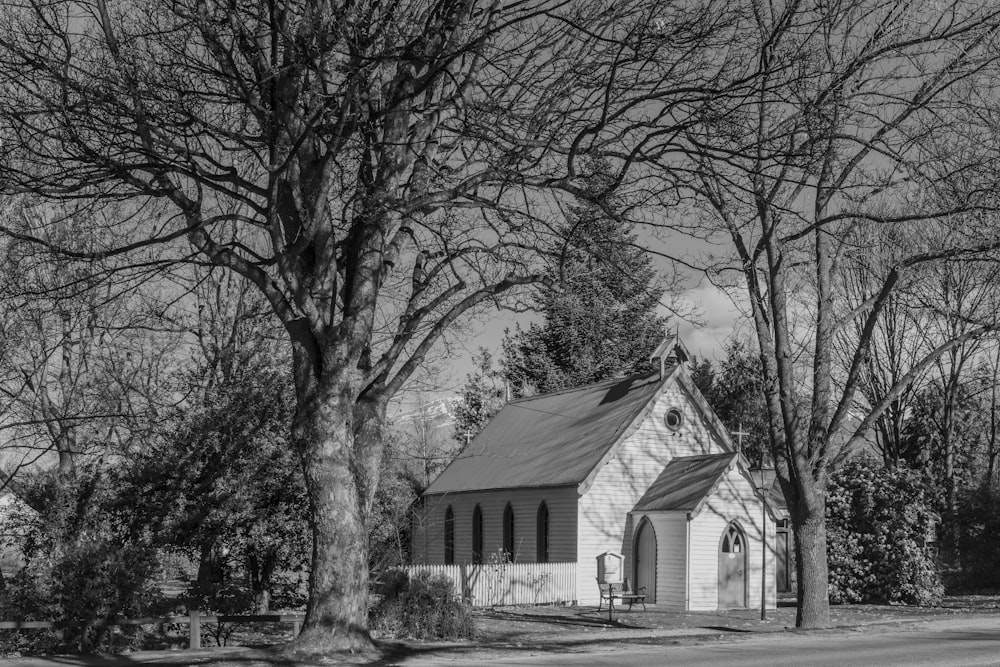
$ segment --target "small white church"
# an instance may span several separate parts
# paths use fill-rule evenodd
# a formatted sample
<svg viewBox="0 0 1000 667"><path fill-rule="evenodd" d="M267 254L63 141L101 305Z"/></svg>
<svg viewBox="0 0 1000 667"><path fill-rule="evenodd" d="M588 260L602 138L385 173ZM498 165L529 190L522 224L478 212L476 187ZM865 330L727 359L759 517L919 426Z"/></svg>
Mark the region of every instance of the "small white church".
<svg viewBox="0 0 1000 667"><path fill-rule="evenodd" d="M709 610L760 606L762 593L769 607L776 602L775 555L787 549L787 536L776 532L776 523L785 516L754 487L760 485L759 472L751 473L727 431L694 384L686 367L689 354L677 338L664 341L653 355L659 369L651 374L614 380L509 402L427 489L415 517L412 549L414 566L452 567L465 573L499 560L523 567L526 577L536 582L546 568L568 572L563 600L596 605L599 599L597 559L604 553L620 554L621 572L633 589L645 588L647 602L668 610ZM786 541L776 548L776 536Z"/></svg>

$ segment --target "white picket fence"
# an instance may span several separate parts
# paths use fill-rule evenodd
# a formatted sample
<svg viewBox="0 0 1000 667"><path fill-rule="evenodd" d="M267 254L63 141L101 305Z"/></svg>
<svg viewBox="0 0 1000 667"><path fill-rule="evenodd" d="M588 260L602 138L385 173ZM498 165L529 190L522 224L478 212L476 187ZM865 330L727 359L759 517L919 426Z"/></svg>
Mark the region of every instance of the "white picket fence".
<svg viewBox="0 0 1000 667"><path fill-rule="evenodd" d="M454 594L476 606L526 605L535 604L568 603L576 601L576 562L564 563L493 563L477 565L468 564L450 565L412 565L407 568L411 576L420 571L429 571L434 574L444 574L454 582Z"/></svg>

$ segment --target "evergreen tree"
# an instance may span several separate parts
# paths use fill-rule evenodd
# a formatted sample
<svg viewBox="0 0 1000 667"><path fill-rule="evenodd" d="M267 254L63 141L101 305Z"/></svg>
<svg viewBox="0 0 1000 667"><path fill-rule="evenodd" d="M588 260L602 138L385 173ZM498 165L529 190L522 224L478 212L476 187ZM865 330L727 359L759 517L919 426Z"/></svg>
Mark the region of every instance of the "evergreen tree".
<svg viewBox="0 0 1000 667"><path fill-rule="evenodd" d="M692 364L692 378L721 420L734 435L738 430L747 433L742 439L742 451L749 461L755 464L762 462L770 466L768 416L759 355L742 341L733 339L729 342L726 349L727 357L716 370L708 360L694 360Z"/></svg>
<svg viewBox="0 0 1000 667"><path fill-rule="evenodd" d="M620 205L610 193L611 185L601 164L597 162L586 188L592 199L580 202L572 208L560 236L567 239L558 250L559 262L552 272L550 286L539 288L534 303L544 317L543 323L506 333L504 344L503 373L516 394L545 393L639 372L648 368L648 356L663 337L665 321L655 314L662 293L648 255L637 243L631 227L614 219L606 213Z"/></svg>
<svg viewBox="0 0 1000 667"><path fill-rule="evenodd" d="M477 354L473 356L474 371L467 376L461 399L457 404L455 410L455 423L454 438L463 445L467 444L503 406L506 398L505 383L501 372L494 368L492 355L485 348L480 348Z"/></svg>

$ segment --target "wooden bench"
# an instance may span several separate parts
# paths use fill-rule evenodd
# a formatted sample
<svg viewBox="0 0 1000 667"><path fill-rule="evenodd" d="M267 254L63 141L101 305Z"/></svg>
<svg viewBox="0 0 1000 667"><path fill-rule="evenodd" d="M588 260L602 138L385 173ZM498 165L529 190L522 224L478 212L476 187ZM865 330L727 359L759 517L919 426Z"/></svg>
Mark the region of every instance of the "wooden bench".
<svg viewBox="0 0 1000 667"><path fill-rule="evenodd" d="M627 577L623 582L602 582L598 580L600 595L598 611L600 611L605 601L607 601L609 608L609 620L613 612L614 602L617 599L623 603L627 602L629 611L635 603L641 603L645 612L645 600L647 596L643 587L635 591L631 590L629 585Z"/></svg>

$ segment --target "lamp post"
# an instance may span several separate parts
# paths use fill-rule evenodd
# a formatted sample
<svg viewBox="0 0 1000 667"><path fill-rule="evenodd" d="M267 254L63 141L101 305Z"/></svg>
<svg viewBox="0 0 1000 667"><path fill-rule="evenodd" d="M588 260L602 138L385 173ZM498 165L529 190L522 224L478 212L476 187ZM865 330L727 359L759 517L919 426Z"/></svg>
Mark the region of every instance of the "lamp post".
<svg viewBox="0 0 1000 667"><path fill-rule="evenodd" d="M759 468L761 481L760 486L761 495L762 517L761 529L762 531L762 554L761 585L761 600L760 615L761 621L767 621L766 610L766 564L767 534L767 521L766 506L767 490L765 486L765 473L762 459Z"/></svg>

